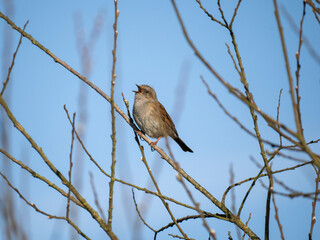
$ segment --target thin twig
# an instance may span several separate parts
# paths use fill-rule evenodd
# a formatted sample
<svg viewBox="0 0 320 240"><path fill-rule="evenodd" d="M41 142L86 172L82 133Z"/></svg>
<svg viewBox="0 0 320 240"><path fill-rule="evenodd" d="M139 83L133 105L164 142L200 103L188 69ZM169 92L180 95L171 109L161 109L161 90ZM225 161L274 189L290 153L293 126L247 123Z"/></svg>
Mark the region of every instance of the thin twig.
<svg viewBox="0 0 320 240"><path fill-rule="evenodd" d="M112 151L111 156L112 154L111 174L111 178L109 184L109 199L108 220L108 225L111 229L112 227L113 207L113 203L115 175L115 169L116 159L115 155L116 151L116 139L115 118L115 113L114 94L114 90L116 75L115 71L116 63L117 38L118 35L117 26L119 14L118 5L118 1L114 0L114 22L113 26L114 34L114 43L112 52L113 62L112 66L111 87L111 102L110 100L111 107L111 111L112 123L111 121L112 129L112 136L111 134L112 142Z"/></svg>
<svg viewBox="0 0 320 240"><path fill-rule="evenodd" d="M249 215L248 219L245 224L246 224L247 227L248 225L248 224L251 218L251 213L249 213ZM244 233L242 237L242 240L244 240L246 233Z"/></svg>
<svg viewBox="0 0 320 240"><path fill-rule="evenodd" d="M212 21L216 22L222 26L225 27L225 24L215 18L214 17L214 16L209 13L202 5L201 1L200 0L196 0L196 2L197 2L199 6L204 12Z"/></svg>
<svg viewBox="0 0 320 240"><path fill-rule="evenodd" d="M277 122L279 122L280 108L280 103L282 91L283 90L281 87L278 100L277 113ZM279 136L280 146L282 146L282 137L280 133ZM280 126L278 126L279 131L280 130Z"/></svg>
<svg viewBox="0 0 320 240"><path fill-rule="evenodd" d="M285 240L283 230L282 224L281 224L279 216L278 208L276 204L274 193L273 191L272 195L272 199L274 207L275 214L275 218L277 222L279 229L281 237L282 240Z"/></svg>
<svg viewBox="0 0 320 240"><path fill-rule="evenodd" d="M229 45L226 43L224 44L226 45L228 50L228 54L229 54L233 62L235 68L239 75L241 76L241 73L233 56L230 49Z"/></svg>
<svg viewBox="0 0 320 240"><path fill-rule="evenodd" d="M226 20L222 9L221 7L220 0L217 1L219 11L220 11L221 16L225 24L225 27L228 28L229 28L229 25Z"/></svg>
<svg viewBox="0 0 320 240"><path fill-rule="evenodd" d="M187 238L177 235L171 234L167 234L170 236L174 238L182 239L189 240L196 240L192 238Z"/></svg>
<svg viewBox="0 0 320 240"><path fill-rule="evenodd" d="M190 238L185 238L185 237L173 234L167 234L170 236L174 238L182 239L189 240L194 240L196 239Z"/></svg>
<svg viewBox="0 0 320 240"><path fill-rule="evenodd" d="M303 197L314 200L314 195L320 193L320 191L314 192L305 193L301 192L295 192L297 191L290 193L285 193L273 190L272 192L275 194L286 197L290 198L290 199L298 197ZM260 179L260 183L263 188L268 189L268 188ZM317 199L317 201L320 201L320 199Z"/></svg>
<svg viewBox="0 0 320 240"><path fill-rule="evenodd" d="M298 152L302 152L304 150L296 147L299 147L296 145L292 145L282 146L282 147L279 145L275 145L275 147L279 147L277 148L281 147L281 149L288 150L291 152L294 151ZM312 140L306 143L308 145L318 143L320 140L320 139L316 139L318 140ZM271 155L273 154L273 152L269 152L267 151L268 154ZM276 149L275 151L277 151Z"/></svg>
<svg viewBox="0 0 320 240"><path fill-rule="evenodd" d="M132 190L133 199L135 206L135 207L139 217L145 226L146 226L155 233L157 231L151 227L151 226L147 224L145 220L143 218L138 208L138 206L136 202L135 195L133 189Z"/></svg>
<svg viewBox="0 0 320 240"><path fill-rule="evenodd" d="M294 194L298 193L297 191L290 187L282 181L281 181L274 177L274 181L286 190L291 193Z"/></svg>
<svg viewBox="0 0 320 240"><path fill-rule="evenodd" d="M309 240L313 239L312 238L313 231L314 225L316 221L315 213L316 209L316 204L318 200L318 195L320 191L319 190L320 174L320 170L316 168L315 169L316 173L315 184L315 189L316 189L314 197L314 201L312 203L312 207L311 222L309 236Z"/></svg>
<svg viewBox="0 0 320 240"><path fill-rule="evenodd" d="M232 213L236 213L236 198L235 189L233 188L231 192L231 210L234 212ZM230 170L229 168L230 178L230 182L229 180L230 185L233 185L234 184L234 180L235 176L233 169L233 165L231 163L230 165ZM241 233L240 234L240 230L237 226L236 229L238 239L240 239Z"/></svg>
<svg viewBox="0 0 320 240"><path fill-rule="evenodd" d="M289 83L291 100L294 113L294 116L299 137L303 138L302 128L301 123L299 119L294 91L293 83L293 79L291 73L289 61L287 52L286 43L284 38L283 27L282 27L279 13L278 8L277 0L273 0L274 6L275 11L274 11L278 27L280 37L281 41L282 50L285 62L286 70Z"/></svg>
<svg viewBox="0 0 320 240"><path fill-rule="evenodd" d="M231 19L229 27L232 29L233 23L237 14L237 12L241 3L241 0L238 0L238 2L233 14L232 19Z"/></svg>
<svg viewBox="0 0 320 240"><path fill-rule="evenodd" d="M90 180L91 187L93 192L94 197L94 201L100 213L100 214L105 222L106 222L106 218L103 210L99 202L98 197L94 183L94 179L92 178L94 178L92 172L89 172Z"/></svg>
<svg viewBox="0 0 320 240"><path fill-rule="evenodd" d="M75 119L76 113L73 113L72 127L72 131L71 136L72 134L71 141L71 146L69 158L69 170L68 174L69 180L69 185L71 185L71 179L72 169L73 165L72 160L73 147L74 139L75 123ZM66 214L66 218L69 218L70 206L70 199L71 191L69 186L68 191L67 201ZM64 108L67 113L68 111L65 104L64 107Z"/></svg>
<svg viewBox="0 0 320 240"><path fill-rule="evenodd" d="M180 223L184 221L186 221L192 219L196 219L203 218L199 215L190 215L180 218L177 219L177 222ZM172 222L170 223L156 231L154 237L155 240L156 238L158 233L159 233L167 229L168 228L175 226L175 224L176 223ZM213 215L206 213L204 215L205 218L212 218L213 216Z"/></svg>
<svg viewBox="0 0 320 240"><path fill-rule="evenodd" d="M296 109L299 119L299 121L301 125L301 133L303 132L302 125L301 114L300 107L300 103L301 97L299 93L299 88L300 72L301 66L300 61L300 57L301 49L303 41L302 39L303 27L304 18L306 13L305 9L306 7L306 3L307 2L303 1L303 12L300 24L299 39L298 50L296 54L297 65L296 74L296 84L295 88L296 98Z"/></svg>
<svg viewBox="0 0 320 240"><path fill-rule="evenodd" d="M317 13L313 8L312 10L313 12L315 17L319 24L320 24L320 18Z"/></svg>
<svg viewBox="0 0 320 240"><path fill-rule="evenodd" d="M7 77L5 82L3 82L3 87L0 94L3 95L4 92L9 81L10 77L15 61L16 56L22 42L23 35L21 34L17 47L13 55L12 61L8 71ZM23 28L23 30L24 32L26 27L29 22L29 19L25 24Z"/></svg>
<svg viewBox="0 0 320 240"><path fill-rule="evenodd" d="M307 4L311 6L314 11L316 11L320 16L320 8L315 7L317 6L311 1L313 0L305 0Z"/></svg>
<svg viewBox="0 0 320 240"><path fill-rule="evenodd" d="M320 64L320 56L317 52L313 47L306 35L303 35L303 41L311 57L319 64ZM284 14L284 16L287 20L289 23L289 24L295 33L299 36L299 29L295 22L293 18L290 14L285 7L282 7L281 9Z"/></svg>
<svg viewBox="0 0 320 240"><path fill-rule="evenodd" d="M269 183L267 195L266 206L265 223L265 240L267 240L269 239L269 235L270 227L269 229L270 223L270 212L271 196L273 191L274 185L273 176L271 172L272 170L272 164L271 162L270 169L270 173L268 173Z"/></svg>
<svg viewBox="0 0 320 240"><path fill-rule="evenodd" d="M288 155L281 152L277 152L279 153L277 155L289 160L293 160L292 161L303 163L308 162L310 162L304 159ZM267 154L270 155L269 151Z"/></svg>
<svg viewBox="0 0 320 240"><path fill-rule="evenodd" d="M313 200L314 199L314 195L316 194L315 192L305 193L301 192L291 193L285 193L277 191L274 190L273 193L280 196L287 197L291 199L299 197L301 197ZM267 189L267 188L264 184L263 185L261 181L260 183L263 187ZM320 201L319 197L317 200L318 201ZM320 191L317 192L319 195Z"/></svg>

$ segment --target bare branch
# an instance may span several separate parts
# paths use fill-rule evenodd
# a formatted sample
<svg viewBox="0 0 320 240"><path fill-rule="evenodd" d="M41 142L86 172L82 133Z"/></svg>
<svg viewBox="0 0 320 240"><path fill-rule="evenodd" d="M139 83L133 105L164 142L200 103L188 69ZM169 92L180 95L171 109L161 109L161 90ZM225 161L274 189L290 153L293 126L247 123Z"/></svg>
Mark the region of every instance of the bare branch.
<svg viewBox="0 0 320 240"><path fill-rule="evenodd" d="M273 0L275 12L274 11L278 27L280 37L281 41L282 49L285 62L286 69L289 83L291 100L293 108L296 125L297 130L300 138L303 138L302 127L299 118L297 110L297 106L295 97L294 93L293 80L291 73L289 61L287 52L286 45L284 37L283 28L281 24L280 16L279 14L277 0Z"/></svg>
<svg viewBox="0 0 320 240"><path fill-rule="evenodd" d="M226 43L225 43L227 47L228 51L228 53L230 56L233 62L235 68L239 75L240 77L241 75L241 73L233 56L230 49L229 45Z"/></svg>
<svg viewBox="0 0 320 240"><path fill-rule="evenodd" d="M312 209L311 222L309 235L309 239L312 239L313 229L314 225L316 221L315 212L316 208L316 204L318 200L318 196L320 192L319 189L320 176L320 172L319 169L315 168L316 173L315 184L315 188L314 201L312 203Z"/></svg>
<svg viewBox="0 0 320 240"><path fill-rule="evenodd" d="M296 54L297 65L296 74L296 84L295 88L296 98L297 103L296 104L296 109L299 119L299 121L301 125L301 132L303 131L302 126L301 114L300 107L300 103L301 97L299 93L299 89L300 71L301 66L300 62L300 58L301 48L303 42L302 38L303 26L304 18L306 13L305 9L306 5L306 3L307 2L303 1L303 12L300 24L299 38L298 51Z"/></svg>
<svg viewBox="0 0 320 240"><path fill-rule="evenodd" d="M136 202L135 195L133 189L132 190L133 199L135 206L135 208L137 212L139 217L145 226L147 226L151 231L156 232L156 230L151 227L151 226L147 224L145 220L143 218L138 208L138 206Z"/></svg>
<svg viewBox="0 0 320 240"><path fill-rule="evenodd" d="M231 20L229 28L230 27L232 30L233 23L237 14L237 12L241 3L242 0L238 0L237 6L236 7L234 11L234 13Z"/></svg>
<svg viewBox="0 0 320 240"><path fill-rule="evenodd" d="M247 221L246 222L246 226L248 226L248 224L251 218L251 213L249 213L249 216ZM242 240L244 240L246 234L244 233L242 237Z"/></svg>
<svg viewBox="0 0 320 240"><path fill-rule="evenodd" d="M231 206L232 204L231 208L234 213L236 213L236 198L235 189L233 188L231 192ZM230 181L229 179L230 186L234 184L234 180L235 176L233 169L233 165L231 163L229 171L230 175ZM240 234L240 230L237 226L236 228L237 236L239 240L240 240L241 232Z"/></svg>
<svg viewBox="0 0 320 240"><path fill-rule="evenodd" d="M314 11L318 13L316 14L319 14L320 16L320 8L315 7L317 6L311 1L313 0L305 0L306 3L311 6Z"/></svg>
<svg viewBox="0 0 320 240"><path fill-rule="evenodd" d="M188 215L190 216L186 216L182 218L177 219L177 222L180 223L184 221L186 221L192 219L198 219L202 217L199 215ZM175 226L175 224L176 223L172 222L170 223L156 231L154 237L155 240L156 238L158 233L159 233L167 229L167 228ZM208 218L215 217L215 215L209 214L207 213L203 215L205 216L203 217Z"/></svg>
<svg viewBox="0 0 320 240"><path fill-rule="evenodd" d="M111 173L111 178L109 184L109 199L108 220L108 227L112 228L113 205L114 188L115 176L115 168L116 160L115 156L116 150L116 139L115 118L115 114L114 93L114 89L116 76L115 72L116 62L117 38L118 34L117 27L119 13L118 6L118 1L114 0L114 22L113 26L114 32L114 43L112 52L113 60L112 68L111 85L111 102L110 100L111 108L111 113L112 123L111 121L112 129L112 133L111 137L112 141L112 151L111 156L112 154Z"/></svg>
<svg viewBox="0 0 320 240"><path fill-rule="evenodd" d="M279 229L281 237L282 240L285 240L283 230L282 224L281 224L278 211L278 208L276 204L274 193L272 193L272 199L274 207L275 213L275 218L277 222Z"/></svg>
<svg viewBox="0 0 320 240"><path fill-rule="evenodd" d="M171 234L167 234L170 236L174 238L182 239L189 240L196 240L192 238L187 238L177 235Z"/></svg>
<svg viewBox="0 0 320 240"><path fill-rule="evenodd" d="M320 56L317 52L313 47L306 35L303 34L303 41L311 57L319 64L320 64ZM293 18L290 14L285 7L282 7L281 9L284 14L284 16L287 20L289 23L289 24L295 33L299 36L300 33L299 28L295 23L294 19Z"/></svg>
<svg viewBox="0 0 320 240"><path fill-rule="evenodd" d="M100 214L105 222L106 222L106 218L103 210L98 200L98 195L96 191L96 189L94 183L93 174L90 172L89 171L90 181L91 187L93 192L94 198L95 203L100 213Z"/></svg>
<svg viewBox="0 0 320 240"><path fill-rule="evenodd" d="M272 163L270 166L270 172L268 172L269 183L267 195L266 206L265 223L265 240L268 240L269 238L269 234L270 228L269 230L270 223L269 225L270 217L270 210L271 196L273 191L274 185L272 173L271 174L272 168Z"/></svg>
<svg viewBox="0 0 320 240"><path fill-rule="evenodd" d="M3 82L3 87L0 94L3 95L4 92L9 81L10 77L15 61L16 56L22 42L22 39L23 35L21 35L16 49L13 55L12 61L8 71L7 77L5 82ZM27 25L29 23L29 19L25 24L23 28L23 30L24 32Z"/></svg>
<svg viewBox="0 0 320 240"><path fill-rule="evenodd" d="M320 193L320 191L314 192L300 192L294 191L290 193L285 193L273 190L272 192L277 195L278 195L290 198L290 199L300 197L302 197L314 200L314 195ZM268 188L260 179L260 183L263 188L268 189ZM319 197L317 200L318 201L320 201Z"/></svg>
<svg viewBox="0 0 320 240"><path fill-rule="evenodd" d="M225 27L225 24L215 18L214 17L214 16L209 13L202 5L201 1L200 0L196 0L196 2L197 2L199 6L204 12L212 21L216 22L222 26Z"/></svg>
<svg viewBox="0 0 320 240"><path fill-rule="evenodd" d="M71 185L72 165L73 167L72 159L73 147L74 139L75 123L75 119L76 113L74 113L73 116L72 124L71 139L71 143L69 159L69 170L68 174L69 180L69 185ZM68 194L67 198L68 198L67 202L66 213L66 218L69 218L70 204L70 197L71 191L69 186L68 190ZM68 115L68 111L65 105L64 104L64 109Z"/></svg>
<svg viewBox="0 0 320 240"><path fill-rule="evenodd" d="M277 112L277 122L279 122L280 107L280 103L282 91L284 89L281 89L279 95L278 101ZM282 146L282 137L280 133L279 136L280 146ZM278 126L279 132L280 130L280 126Z"/></svg>

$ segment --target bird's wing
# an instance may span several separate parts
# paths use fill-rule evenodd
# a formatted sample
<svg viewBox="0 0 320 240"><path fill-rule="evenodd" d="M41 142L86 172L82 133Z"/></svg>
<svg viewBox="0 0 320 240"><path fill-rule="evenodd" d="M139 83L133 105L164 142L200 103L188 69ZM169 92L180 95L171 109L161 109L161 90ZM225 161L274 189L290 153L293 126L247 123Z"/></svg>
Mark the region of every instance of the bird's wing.
<svg viewBox="0 0 320 240"><path fill-rule="evenodd" d="M175 137L179 135L178 134L174 124L170 116L167 112L166 110L160 102L158 102L159 106L161 110L162 111L160 112L165 114L161 114L161 117L167 128L173 131L174 135L175 134L177 135L173 137ZM170 136L172 137L174 136Z"/></svg>

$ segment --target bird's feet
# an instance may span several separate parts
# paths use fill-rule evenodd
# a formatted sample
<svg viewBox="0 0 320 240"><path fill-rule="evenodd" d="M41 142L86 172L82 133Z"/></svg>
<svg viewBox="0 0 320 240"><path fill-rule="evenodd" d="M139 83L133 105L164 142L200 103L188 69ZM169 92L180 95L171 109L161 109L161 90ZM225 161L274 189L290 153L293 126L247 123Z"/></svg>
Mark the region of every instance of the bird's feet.
<svg viewBox="0 0 320 240"><path fill-rule="evenodd" d="M137 131L137 133L141 141L144 141L144 138L143 140L142 135L146 135L145 134L141 129L141 131Z"/></svg>
<svg viewBox="0 0 320 240"><path fill-rule="evenodd" d="M152 142L150 144L152 153L154 150L155 152L154 146L155 148L156 142Z"/></svg>
<svg viewBox="0 0 320 240"><path fill-rule="evenodd" d="M155 141L150 143L151 148L151 152L152 151L156 150L154 148L158 142L160 140L161 136Z"/></svg>

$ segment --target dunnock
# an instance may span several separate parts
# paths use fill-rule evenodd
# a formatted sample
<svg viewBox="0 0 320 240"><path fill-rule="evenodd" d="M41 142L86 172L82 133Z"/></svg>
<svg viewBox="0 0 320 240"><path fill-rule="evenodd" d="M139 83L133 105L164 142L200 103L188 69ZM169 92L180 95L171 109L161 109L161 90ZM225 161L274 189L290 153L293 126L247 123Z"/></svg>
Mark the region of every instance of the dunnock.
<svg viewBox="0 0 320 240"><path fill-rule="evenodd" d="M156 145L160 138L169 136L179 144L183 151L193 152L179 137L176 129L174 124L169 115L163 106L158 100L154 89L147 85L137 85L139 91L135 91L135 97L133 109L133 116L135 121L141 130L145 133L152 138L157 138L157 140L151 144Z"/></svg>

